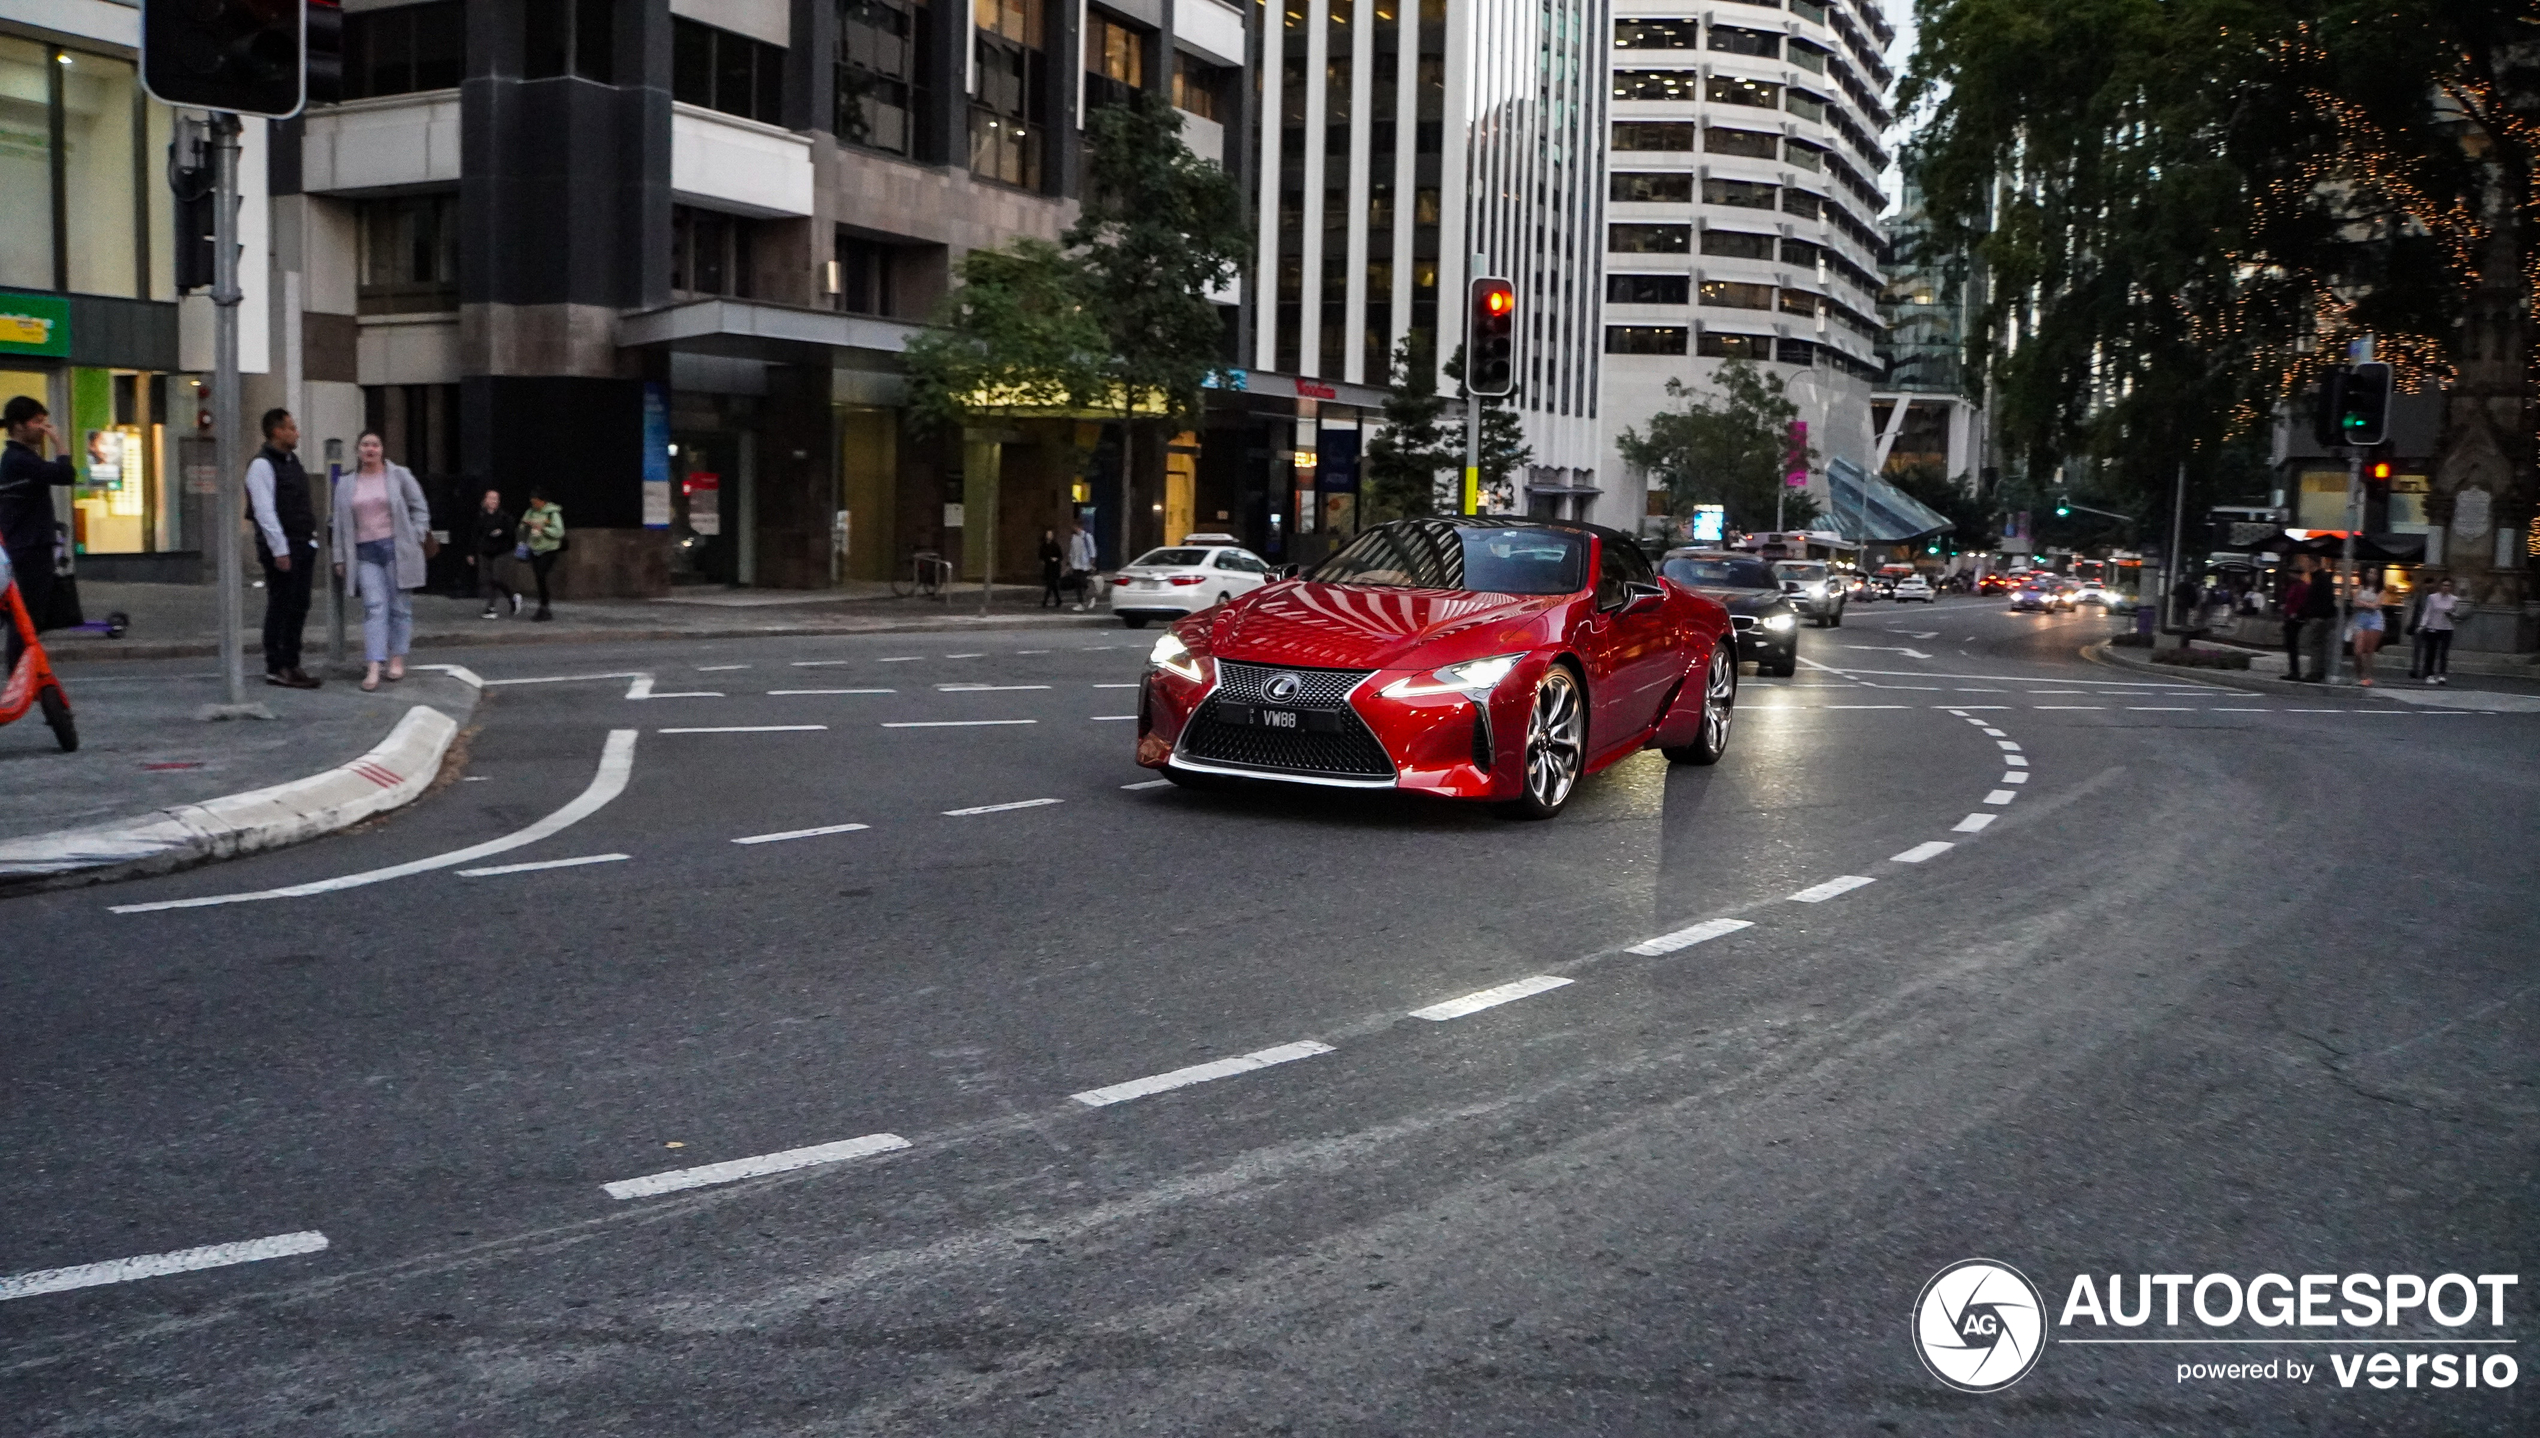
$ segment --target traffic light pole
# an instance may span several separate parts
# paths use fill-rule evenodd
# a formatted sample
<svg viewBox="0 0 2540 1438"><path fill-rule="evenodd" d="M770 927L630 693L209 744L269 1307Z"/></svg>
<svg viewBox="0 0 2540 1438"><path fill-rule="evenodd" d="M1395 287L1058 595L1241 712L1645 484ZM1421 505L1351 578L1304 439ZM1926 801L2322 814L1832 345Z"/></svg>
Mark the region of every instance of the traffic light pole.
<svg viewBox="0 0 2540 1438"><path fill-rule="evenodd" d="M215 486L205 538L216 550L224 703L206 707L201 718L272 718L263 705L248 703L244 690L242 577L236 514L243 492L239 426L242 421L239 364L239 308L242 298L238 269L240 119L233 113L214 113L209 122L214 179L213 249L214 363L210 402L214 420ZM300 562L315 562L315 555L292 556Z"/></svg>
<svg viewBox="0 0 2540 1438"><path fill-rule="evenodd" d="M2345 530L2342 542L2337 633L2331 636L2328 649L2329 661L2327 675L2329 683L2343 682L2345 637L2351 624L2355 574L2355 537L2361 521L2363 446L2349 446L2349 476Z"/></svg>
<svg viewBox="0 0 2540 1438"><path fill-rule="evenodd" d="M1463 464L1461 513L1470 516L1480 513L1479 453L1481 420L1480 413L1481 399L1474 391L1473 377L1478 358L1473 334L1467 334L1465 348L1464 460ZM1474 280L1483 275L1487 265L1486 254L1474 252L1467 274L1468 294ZM1471 305L1467 305L1467 330L1472 328Z"/></svg>

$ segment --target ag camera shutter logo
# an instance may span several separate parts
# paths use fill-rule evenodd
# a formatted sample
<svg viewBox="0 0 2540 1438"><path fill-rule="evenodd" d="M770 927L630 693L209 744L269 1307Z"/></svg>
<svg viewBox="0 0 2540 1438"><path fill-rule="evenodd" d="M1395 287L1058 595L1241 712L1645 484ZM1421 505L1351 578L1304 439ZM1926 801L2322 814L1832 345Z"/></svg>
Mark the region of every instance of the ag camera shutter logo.
<svg viewBox="0 0 2540 1438"><path fill-rule="evenodd" d="M1945 1267L1926 1283L1916 1301L1913 1334L1916 1351L1931 1374L1952 1388L1971 1393L1989 1393L2011 1386L2032 1371L2043 1349L2044 1305L2040 1290L2015 1267L1978 1257Z"/></svg>

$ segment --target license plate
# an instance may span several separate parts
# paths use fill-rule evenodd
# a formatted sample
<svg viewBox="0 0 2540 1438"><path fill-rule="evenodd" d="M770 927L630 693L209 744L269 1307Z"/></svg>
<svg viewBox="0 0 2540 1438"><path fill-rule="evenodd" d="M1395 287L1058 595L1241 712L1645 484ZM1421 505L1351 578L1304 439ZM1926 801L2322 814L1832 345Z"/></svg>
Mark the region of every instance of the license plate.
<svg viewBox="0 0 2540 1438"><path fill-rule="evenodd" d="M1300 716L1296 711L1267 709L1258 710L1259 720L1262 727L1293 730L1299 727Z"/></svg>
<svg viewBox="0 0 2540 1438"><path fill-rule="evenodd" d="M1223 721L1234 725L1304 732L1339 732L1340 726L1338 714L1315 711L1302 711L1243 705L1221 705L1219 711Z"/></svg>
<svg viewBox="0 0 2540 1438"><path fill-rule="evenodd" d="M1159 581L1144 579L1133 580L1132 588L1139 590L1153 590L1163 587Z"/></svg>

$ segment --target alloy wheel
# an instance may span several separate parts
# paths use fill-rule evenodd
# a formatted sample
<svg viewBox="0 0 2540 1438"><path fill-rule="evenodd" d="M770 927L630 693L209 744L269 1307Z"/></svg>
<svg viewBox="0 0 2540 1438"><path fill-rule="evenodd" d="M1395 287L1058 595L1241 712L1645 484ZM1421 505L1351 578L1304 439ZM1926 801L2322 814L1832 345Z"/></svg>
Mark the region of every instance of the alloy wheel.
<svg viewBox="0 0 2540 1438"><path fill-rule="evenodd" d="M1576 681L1567 669L1556 666L1547 672L1537 688L1529 720L1525 752L1527 794L1542 810L1558 809L1566 799L1579 774L1583 752L1584 714Z"/></svg>
<svg viewBox="0 0 2540 1438"><path fill-rule="evenodd" d="M1725 751L1732 725L1736 690L1736 670L1723 651L1715 655L1706 680L1703 717L1703 739L1705 747L1715 754Z"/></svg>

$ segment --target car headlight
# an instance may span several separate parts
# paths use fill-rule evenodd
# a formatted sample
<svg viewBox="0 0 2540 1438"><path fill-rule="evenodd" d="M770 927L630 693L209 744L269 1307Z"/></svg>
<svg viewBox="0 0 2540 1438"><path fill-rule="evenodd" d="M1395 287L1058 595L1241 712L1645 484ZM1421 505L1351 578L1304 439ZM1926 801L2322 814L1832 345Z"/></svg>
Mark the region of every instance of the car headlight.
<svg viewBox="0 0 2540 1438"><path fill-rule="evenodd" d="M1492 690L1523 658L1522 653L1511 653L1449 665L1435 670L1428 676L1410 676L1396 681L1379 692L1388 697L1404 697L1450 693L1462 693L1477 700Z"/></svg>
<svg viewBox="0 0 2540 1438"><path fill-rule="evenodd" d="M1786 612L1778 612L1763 618L1762 627L1769 631L1786 632L1796 628L1796 617Z"/></svg>
<svg viewBox="0 0 2540 1438"><path fill-rule="evenodd" d="M1150 666L1162 669L1193 682L1204 682L1205 676L1199 660L1176 635L1168 631L1159 638L1148 656Z"/></svg>

